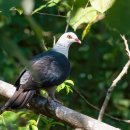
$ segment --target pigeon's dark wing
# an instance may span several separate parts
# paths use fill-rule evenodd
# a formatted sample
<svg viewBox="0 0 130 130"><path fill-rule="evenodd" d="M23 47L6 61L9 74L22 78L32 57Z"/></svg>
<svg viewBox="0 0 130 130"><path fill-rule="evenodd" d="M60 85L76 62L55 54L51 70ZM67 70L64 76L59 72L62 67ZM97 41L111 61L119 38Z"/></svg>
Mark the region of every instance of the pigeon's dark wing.
<svg viewBox="0 0 130 130"><path fill-rule="evenodd" d="M21 88L25 90L29 90L43 88L55 86L61 84L68 76L70 72L70 64L68 60L63 54L56 52L52 52L54 51L47 53L45 53L42 55L35 57L31 62L31 67L32 73L30 70L26 70L22 72L20 76L16 83Z"/></svg>
<svg viewBox="0 0 130 130"><path fill-rule="evenodd" d="M13 108L20 108L27 104L38 89L48 89L49 87L53 87L62 83L68 76L70 72L70 64L68 60L63 54L53 51L48 51L48 52L41 54L37 56L31 61L30 66L30 70L26 69L23 71L22 72L15 84L17 88L15 93L14 94L6 103L1 109L1 111L3 111L8 108L10 107Z"/></svg>
<svg viewBox="0 0 130 130"><path fill-rule="evenodd" d="M26 71L26 69L23 69L16 81L15 84L14 84L17 89L20 87L20 80L23 75Z"/></svg>

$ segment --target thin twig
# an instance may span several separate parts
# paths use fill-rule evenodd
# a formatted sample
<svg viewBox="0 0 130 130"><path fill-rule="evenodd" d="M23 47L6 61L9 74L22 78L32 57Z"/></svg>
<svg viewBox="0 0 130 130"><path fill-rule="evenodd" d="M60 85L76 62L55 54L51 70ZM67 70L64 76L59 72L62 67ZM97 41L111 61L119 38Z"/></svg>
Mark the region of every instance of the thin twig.
<svg viewBox="0 0 130 130"><path fill-rule="evenodd" d="M44 50L47 51L48 49L45 44L44 39L42 39L42 42Z"/></svg>
<svg viewBox="0 0 130 130"><path fill-rule="evenodd" d="M98 120L101 121L102 121L104 113L108 105L108 103L112 94L112 93L115 88L117 84L122 78L125 74L127 74L128 69L130 65L130 60L128 60L128 61L123 68L119 75L115 78L107 92L106 97L101 108L100 112L99 113ZM124 41L125 46L128 57L130 58L130 51L128 47L128 43L124 35L123 37L121 34L121 37Z"/></svg>
<svg viewBox="0 0 130 130"><path fill-rule="evenodd" d="M56 38L57 37L53 36L53 47L56 43Z"/></svg>
<svg viewBox="0 0 130 130"><path fill-rule="evenodd" d="M37 119L36 126L38 126L41 116L41 114L39 114Z"/></svg>
<svg viewBox="0 0 130 130"><path fill-rule="evenodd" d="M86 103L92 108L98 111L100 111L100 109L88 101L87 98L83 95L85 94L83 94L77 89L72 85L71 84L72 89L82 98L85 102ZM121 122L125 123L130 124L130 120L126 120L120 119L116 117L110 115L106 113L104 113L104 115L110 118L119 122ZM70 85L70 84L69 83L69 85Z"/></svg>
<svg viewBox="0 0 130 130"><path fill-rule="evenodd" d="M85 6L86 9L90 1L88 0L86 5Z"/></svg>
<svg viewBox="0 0 130 130"><path fill-rule="evenodd" d="M69 31L68 30L69 25L71 17L71 14L73 10L74 6L74 4L76 0L73 0L73 3L71 7L70 13L68 17L67 26L66 24L65 32Z"/></svg>
<svg viewBox="0 0 130 130"><path fill-rule="evenodd" d="M36 12L37 13L43 15L45 15L57 17L66 18L67 16L62 15L52 14L48 13Z"/></svg>
<svg viewBox="0 0 130 130"><path fill-rule="evenodd" d="M125 48L128 56L130 59L130 52L127 39L126 39L124 35L120 35L124 42L126 48Z"/></svg>

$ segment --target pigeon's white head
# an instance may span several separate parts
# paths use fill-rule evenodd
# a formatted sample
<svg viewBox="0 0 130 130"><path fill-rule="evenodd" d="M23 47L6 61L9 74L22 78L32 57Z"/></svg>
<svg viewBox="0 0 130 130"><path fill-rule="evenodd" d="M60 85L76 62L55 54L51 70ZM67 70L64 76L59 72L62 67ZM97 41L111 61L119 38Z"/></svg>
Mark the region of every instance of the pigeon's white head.
<svg viewBox="0 0 130 130"><path fill-rule="evenodd" d="M53 49L54 50L63 54L67 57L68 57L68 51L71 44L75 42L81 44L81 42L78 38L76 34L72 32L68 32L66 33L65 33L62 35L54 46Z"/></svg>
<svg viewBox="0 0 130 130"><path fill-rule="evenodd" d="M57 42L58 43L63 44L65 46L70 45L75 42L81 44L81 42L78 38L76 34L72 32L69 32L65 33L61 36Z"/></svg>

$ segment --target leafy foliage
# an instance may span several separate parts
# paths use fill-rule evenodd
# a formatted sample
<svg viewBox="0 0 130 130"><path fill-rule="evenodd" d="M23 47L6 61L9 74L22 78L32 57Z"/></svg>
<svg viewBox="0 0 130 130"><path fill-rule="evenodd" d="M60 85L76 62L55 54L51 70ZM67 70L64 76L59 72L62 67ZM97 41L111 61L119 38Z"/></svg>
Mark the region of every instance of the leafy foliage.
<svg viewBox="0 0 130 130"><path fill-rule="evenodd" d="M125 50L121 40L120 41L119 32L129 36L130 21L129 16L130 16L129 9L130 7L129 0L124 1L116 0L75 0L73 9L72 10L73 1L64 0L36 1L34 6L28 10L34 15L26 15L25 10L28 8L23 8L26 4L21 6L21 1L15 1L17 0L10 1L0 0L0 30L1 34L0 53L0 71L1 69L0 79L9 82L14 83L20 72L24 67L29 59L33 56L45 50L45 45L49 48L53 46L53 36L55 35L57 39L64 31L70 15L70 26L69 31L75 30L77 35L84 38L81 46L72 46L70 49L70 54L69 58L71 62L72 68L70 76L71 80L67 80L57 88L59 98L69 107L86 114L97 118L98 112L85 103L74 91L71 95L72 90L71 85L73 85L79 89L93 105L100 107L105 96L106 92L112 81L120 71L128 59L127 58ZM4 112L0 117L0 129L5 130L7 129L20 130L32 129L37 130L45 129L47 130L51 129L55 130L60 129L64 130L69 129L68 126L49 118L42 116L37 127L36 123L38 116L31 111L22 109L14 112L8 111ZM128 119L130 115L129 107L130 108L129 94L130 88L129 89L130 74L128 73L122 81L121 80L112 96L110 104L107 109L108 114L124 119ZM129 130L129 126L120 122L118 122L109 118L105 118L105 122L121 128L125 130ZM5 100L2 96L0 99L0 105L4 104ZM42 95L45 95L45 91L41 91ZM49 15L45 14L55 14L59 16ZM44 38L44 45L43 41Z"/></svg>
<svg viewBox="0 0 130 130"><path fill-rule="evenodd" d="M70 21L70 25L75 29L73 30L76 30L78 26L84 23L88 23L90 21L95 17L97 16L97 12L93 7L90 7L86 8L79 8L77 12L75 13L77 14L73 14L73 13L71 14L75 16L73 17L72 17Z"/></svg>
<svg viewBox="0 0 130 130"><path fill-rule="evenodd" d="M32 12L32 14L34 14L43 9L46 8L52 7L57 5L60 1L61 0L51 0L46 3L42 5L41 5Z"/></svg>
<svg viewBox="0 0 130 130"><path fill-rule="evenodd" d="M103 13L109 9L113 4L115 1L116 0L104 0L106 1L102 0L90 0L90 2L92 6L93 7L100 12Z"/></svg>
<svg viewBox="0 0 130 130"><path fill-rule="evenodd" d="M74 86L74 82L71 80L66 80L65 82L58 86L56 90L58 91L56 92L59 92L64 89L66 89L66 93L68 94L69 92L73 92L73 91L70 85L66 84L67 83L68 83Z"/></svg>

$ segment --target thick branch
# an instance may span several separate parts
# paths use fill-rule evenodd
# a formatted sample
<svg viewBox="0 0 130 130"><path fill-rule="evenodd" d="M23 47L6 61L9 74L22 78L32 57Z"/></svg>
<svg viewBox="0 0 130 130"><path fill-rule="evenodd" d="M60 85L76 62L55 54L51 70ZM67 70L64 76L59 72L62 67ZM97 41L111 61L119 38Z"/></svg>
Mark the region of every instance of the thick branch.
<svg viewBox="0 0 130 130"><path fill-rule="evenodd" d="M43 114L52 118L57 119L65 123L66 123L75 128L80 128L84 130L106 130L104 129L113 130L121 130L117 128L116 128L99 121L88 116L82 114L66 107L53 101L52 100L49 104L46 99L40 96L35 95L32 99L29 104L29 109L31 109L35 111L37 113ZM0 95L2 95L8 98L10 98L13 94L15 92L15 88L14 86L3 81L0 81Z"/></svg>

